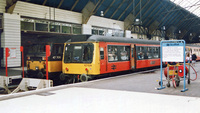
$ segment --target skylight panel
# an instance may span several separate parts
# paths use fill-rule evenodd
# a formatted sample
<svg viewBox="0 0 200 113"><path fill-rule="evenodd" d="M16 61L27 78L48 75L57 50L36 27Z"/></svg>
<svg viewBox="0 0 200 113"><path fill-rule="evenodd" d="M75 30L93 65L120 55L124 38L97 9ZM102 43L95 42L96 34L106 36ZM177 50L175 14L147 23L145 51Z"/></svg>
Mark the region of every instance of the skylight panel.
<svg viewBox="0 0 200 113"><path fill-rule="evenodd" d="M200 16L200 0L169 0L172 2L182 7L192 13L198 16L199 18Z"/></svg>

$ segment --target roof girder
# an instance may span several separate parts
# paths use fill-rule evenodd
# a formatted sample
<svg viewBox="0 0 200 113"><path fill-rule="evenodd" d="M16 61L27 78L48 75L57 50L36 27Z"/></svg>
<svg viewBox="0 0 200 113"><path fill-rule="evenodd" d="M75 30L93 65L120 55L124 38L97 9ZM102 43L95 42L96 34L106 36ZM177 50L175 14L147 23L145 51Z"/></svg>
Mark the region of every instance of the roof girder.
<svg viewBox="0 0 200 113"><path fill-rule="evenodd" d="M47 1L48 0L44 0L43 4L41 5L45 5Z"/></svg>
<svg viewBox="0 0 200 113"><path fill-rule="evenodd" d="M121 20L120 19L122 16L132 4L133 2L132 0L131 2L121 14L118 18L117 20Z"/></svg>
<svg viewBox="0 0 200 113"><path fill-rule="evenodd" d="M75 2L70 10L72 11L75 7L79 1L80 0L76 0L76 2Z"/></svg>
<svg viewBox="0 0 200 113"><path fill-rule="evenodd" d="M58 7L59 9L62 4L64 0L61 0L58 6L57 5L57 9Z"/></svg>
<svg viewBox="0 0 200 113"><path fill-rule="evenodd" d="M158 29L161 24L162 24L163 20L165 20L165 18L171 13L167 13L161 20L157 26L157 27L154 28L154 30ZM177 7L175 5L170 11L174 9L175 8ZM160 0L160 2L161 2L161 1Z"/></svg>
<svg viewBox="0 0 200 113"><path fill-rule="evenodd" d="M112 1L112 2L106 10L105 10L104 14L105 16L108 11L112 6L115 2L115 0Z"/></svg>
<svg viewBox="0 0 200 113"><path fill-rule="evenodd" d="M88 2L84 8L83 8L82 13L83 19L82 17L82 22L83 24L87 24L87 23L89 19L92 15L94 11L100 2L100 0L95 4L90 1L88 1Z"/></svg>
<svg viewBox="0 0 200 113"><path fill-rule="evenodd" d="M125 0L122 1L122 2L117 8L111 16L110 18L112 18L116 13L123 4L124 4Z"/></svg>

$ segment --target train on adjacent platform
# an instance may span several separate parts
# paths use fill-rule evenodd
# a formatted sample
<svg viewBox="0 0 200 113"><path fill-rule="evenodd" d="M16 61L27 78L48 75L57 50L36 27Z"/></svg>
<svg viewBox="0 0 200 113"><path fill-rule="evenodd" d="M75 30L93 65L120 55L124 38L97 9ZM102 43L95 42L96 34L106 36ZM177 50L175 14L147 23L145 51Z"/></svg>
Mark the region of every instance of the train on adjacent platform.
<svg viewBox="0 0 200 113"><path fill-rule="evenodd" d="M36 78L45 78L46 76L46 50L45 46L48 45L50 45L51 53L49 57L48 58L48 71L49 79L55 80L53 79L58 79L60 74L62 73L62 63L63 51L64 43L68 41L72 42L81 41L85 41L88 39L89 35L66 35L68 36L56 37L49 37L41 38L37 40L33 43L29 44L29 46L26 46L27 50L26 57L27 57L26 62L27 62L26 67L27 65L27 70L25 73L25 77Z"/></svg>
<svg viewBox="0 0 200 113"><path fill-rule="evenodd" d="M125 71L144 69L159 66L160 64L160 42L158 41L137 39L117 37L102 36L92 35L82 35L78 36L74 35L75 36L68 38L72 41L65 42L68 40L61 42L58 48L57 47L58 45L52 41L50 45L51 45L51 55L48 64L49 65L48 69L51 76L50 79L56 78L65 83L72 83L78 81L87 81L101 75L111 75L109 74ZM43 78L45 77L45 63L43 57L45 56L39 56L40 53L36 52L34 56L30 57L30 55L26 56L29 58L27 62L27 72L35 72L35 76L31 76L27 73L28 77ZM187 45L186 48L187 51L192 50L197 56L197 60L200 60L200 46ZM56 59L53 58L60 58Z"/></svg>

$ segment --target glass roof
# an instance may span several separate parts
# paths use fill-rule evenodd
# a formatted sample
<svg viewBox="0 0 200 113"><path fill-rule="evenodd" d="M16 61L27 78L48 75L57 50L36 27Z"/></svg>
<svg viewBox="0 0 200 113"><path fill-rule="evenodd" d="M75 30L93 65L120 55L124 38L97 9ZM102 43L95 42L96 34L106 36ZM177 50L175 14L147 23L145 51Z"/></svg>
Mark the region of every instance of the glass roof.
<svg viewBox="0 0 200 113"><path fill-rule="evenodd" d="M200 16L200 0L169 0L180 6L184 8L194 14L198 16L199 18Z"/></svg>

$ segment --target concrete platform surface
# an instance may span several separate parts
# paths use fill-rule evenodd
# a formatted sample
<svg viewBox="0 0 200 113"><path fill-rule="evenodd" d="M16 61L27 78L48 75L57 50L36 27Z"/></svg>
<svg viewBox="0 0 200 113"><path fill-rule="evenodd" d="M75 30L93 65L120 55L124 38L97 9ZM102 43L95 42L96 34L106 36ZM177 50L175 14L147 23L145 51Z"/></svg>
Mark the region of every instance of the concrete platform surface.
<svg viewBox="0 0 200 113"><path fill-rule="evenodd" d="M159 69L154 72L148 73L133 73L120 76L117 76L80 83L63 85L47 89L25 92L15 94L5 95L0 95L0 111L3 113L67 113L114 113L153 113L200 113L200 78L199 76L196 81L191 81L191 84L186 84L186 86L189 90L185 92L180 92L183 88L183 81L180 82L180 86L176 88L171 87L161 90L157 90L154 88L160 87L158 83L160 79L160 71ZM194 67L200 77L200 63L200 62L197 62L195 67ZM194 79L196 75L195 75L194 71L191 71L191 78ZM166 84L165 77L163 77L164 85Z"/></svg>
<svg viewBox="0 0 200 113"><path fill-rule="evenodd" d="M157 94L147 93L135 92L125 91L107 90L103 89L83 88L74 87L53 91L51 91L46 93L42 93L35 95L26 96L8 100L0 101L0 111L3 113L200 113L200 98L194 97L175 96L169 95Z"/></svg>

